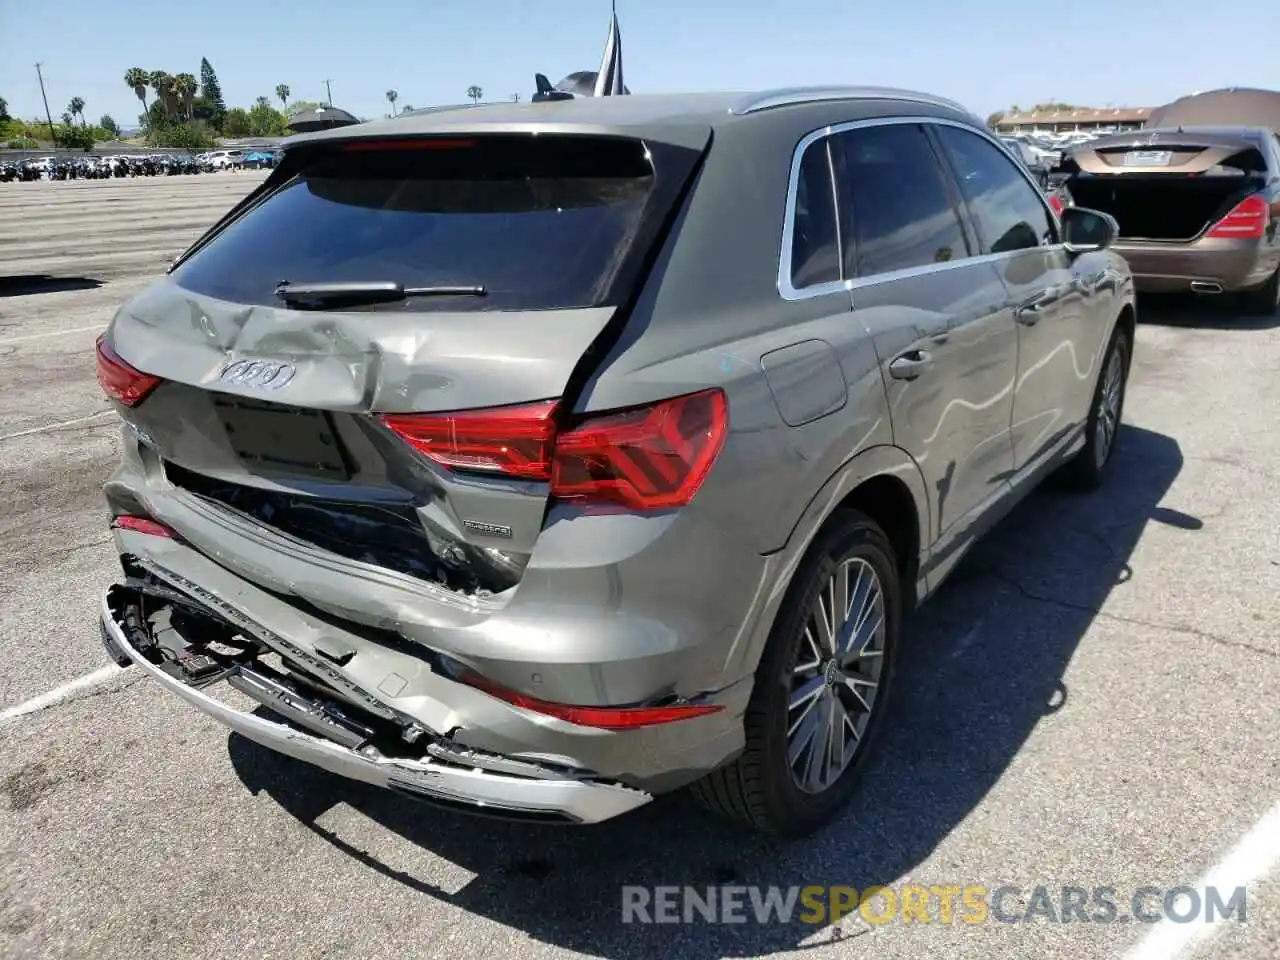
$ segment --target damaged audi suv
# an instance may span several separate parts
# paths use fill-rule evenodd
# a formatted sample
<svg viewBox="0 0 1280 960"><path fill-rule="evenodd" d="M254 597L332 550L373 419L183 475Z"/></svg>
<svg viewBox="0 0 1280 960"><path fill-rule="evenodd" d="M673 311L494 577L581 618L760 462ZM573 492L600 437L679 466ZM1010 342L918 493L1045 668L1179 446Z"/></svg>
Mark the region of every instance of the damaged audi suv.
<svg viewBox="0 0 1280 960"><path fill-rule="evenodd" d="M1089 487L1102 481L1117 435L1134 335L1133 287L1109 216L1073 206L1056 218L1033 179L971 114L949 101L901 90L854 88L743 94L647 95L485 106L341 128L289 140L273 172L115 316L97 346L98 379L124 421L122 462L103 487L123 571L102 602L106 650L246 738L342 776L469 812L569 823L601 822L687 785L709 806L767 832L800 836L832 818L848 801L884 721L906 614L935 590L976 538L1051 471Z"/></svg>

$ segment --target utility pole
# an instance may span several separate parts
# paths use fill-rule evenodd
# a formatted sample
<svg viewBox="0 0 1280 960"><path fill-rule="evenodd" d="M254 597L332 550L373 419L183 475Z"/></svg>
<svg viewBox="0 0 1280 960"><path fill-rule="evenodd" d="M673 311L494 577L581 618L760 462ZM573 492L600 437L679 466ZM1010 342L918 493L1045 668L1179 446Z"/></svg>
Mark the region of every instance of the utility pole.
<svg viewBox="0 0 1280 960"><path fill-rule="evenodd" d="M324 82L326 86L327 98L326 106L332 108L331 84L333 80L327 79Z"/></svg>
<svg viewBox="0 0 1280 960"><path fill-rule="evenodd" d="M56 136L50 110L48 105L46 92L44 86L41 67L43 63L36 63L35 67L37 71L38 78L51 136L51 140L54 146L57 146Z"/></svg>

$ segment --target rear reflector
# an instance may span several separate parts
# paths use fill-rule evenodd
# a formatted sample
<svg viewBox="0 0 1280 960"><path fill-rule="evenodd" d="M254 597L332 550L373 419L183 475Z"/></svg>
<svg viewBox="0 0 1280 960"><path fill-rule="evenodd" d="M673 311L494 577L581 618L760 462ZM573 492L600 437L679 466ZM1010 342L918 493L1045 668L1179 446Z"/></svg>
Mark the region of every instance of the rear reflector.
<svg viewBox="0 0 1280 960"><path fill-rule="evenodd" d="M723 709L721 705L680 703L661 706L616 708L567 705L540 700L505 688L470 670L462 670L457 678L460 682L519 708L582 726L612 730L626 730L670 723L716 713Z"/></svg>
<svg viewBox="0 0 1280 960"><path fill-rule="evenodd" d="M1270 207L1265 197L1260 194L1253 194L1246 197L1208 231L1207 236L1215 238L1261 238L1265 233L1270 216Z"/></svg>
<svg viewBox="0 0 1280 960"><path fill-rule="evenodd" d="M726 397L720 389L711 389L625 410L590 416L559 430L555 418L556 400L521 406L442 414L382 414L379 420L425 456L448 468L489 472L526 480L550 481L551 494L563 500L615 503L636 510L669 509L687 505L703 482L723 446L728 426Z"/></svg>
<svg viewBox="0 0 1280 960"><path fill-rule="evenodd" d="M97 339L96 354L96 366L97 378L102 388L108 395L126 406L134 407L162 382L161 378L139 371L120 358L108 342L104 333Z"/></svg>
<svg viewBox="0 0 1280 960"><path fill-rule="evenodd" d="M177 533L170 528L156 521L146 517L133 515L121 515L113 518L110 525L111 529L120 529L171 539L178 539Z"/></svg>

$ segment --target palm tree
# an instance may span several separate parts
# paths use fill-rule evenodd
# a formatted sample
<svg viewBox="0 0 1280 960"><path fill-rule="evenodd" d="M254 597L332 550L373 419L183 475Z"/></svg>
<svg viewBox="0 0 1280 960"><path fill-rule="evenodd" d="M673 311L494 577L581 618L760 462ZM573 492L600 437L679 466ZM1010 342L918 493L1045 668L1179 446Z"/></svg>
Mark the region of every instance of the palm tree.
<svg viewBox="0 0 1280 960"><path fill-rule="evenodd" d="M72 115L68 110L62 114L61 118L62 122L65 126L70 127L72 124L73 119Z"/></svg>
<svg viewBox="0 0 1280 960"><path fill-rule="evenodd" d="M288 103L288 99L291 93L290 87L286 84L278 84L275 89L276 96L281 100L283 106L287 108Z"/></svg>
<svg viewBox="0 0 1280 960"><path fill-rule="evenodd" d="M7 101L4 97L0 97L0 118L7 118L9 115Z"/></svg>
<svg viewBox="0 0 1280 960"><path fill-rule="evenodd" d="M173 77L172 88L175 98L180 102L188 122L192 119L194 100L198 87L198 82L193 74L182 73Z"/></svg>
<svg viewBox="0 0 1280 960"><path fill-rule="evenodd" d="M73 97L70 101L68 107L68 112L74 117L78 117L81 122L81 126L85 125L83 114L85 103L84 99L79 97Z"/></svg>
<svg viewBox="0 0 1280 960"><path fill-rule="evenodd" d="M393 89L387 91L385 95L387 100L389 101L392 107L393 117L396 113L395 103L399 96L398 92Z"/></svg>
<svg viewBox="0 0 1280 960"><path fill-rule="evenodd" d="M149 77L149 84L155 93L161 105L162 111L167 120L174 114L172 91L172 78L163 71L153 71Z"/></svg>
<svg viewBox="0 0 1280 960"><path fill-rule="evenodd" d="M146 95L150 80L149 73L138 66L127 70L124 76L124 81L126 85L133 89L136 95L142 103L144 108L144 114L147 110Z"/></svg>
<svg viewBox="0 0 1280 960"><path fill-rule="evenodd" d="M255 102L255 107L259 109L272 109L270 99L264 96L259 96Z"/></svg>
<svg viewBox="0 0 1280 960"><path fill-rule="evenodd" d="M466 95L476 103L482 98L483 94L482 88L477 85L472 85L468 87Z"/></svg>

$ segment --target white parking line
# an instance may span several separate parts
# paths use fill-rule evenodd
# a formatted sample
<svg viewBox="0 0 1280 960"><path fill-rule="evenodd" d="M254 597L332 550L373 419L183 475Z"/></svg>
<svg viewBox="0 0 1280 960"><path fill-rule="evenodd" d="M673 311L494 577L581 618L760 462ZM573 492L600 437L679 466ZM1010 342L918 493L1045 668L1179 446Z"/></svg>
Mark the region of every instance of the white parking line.
<svg viewBox="0 0 1280 960"><path fill-rule="evenodd" d="M76 693L100 684L123 672L123 668L112 664L75 679L41 695L0 712L0 722L9 720L39 711L56 704Z"/></svg>
<svg viewBox="0 0 1280 960"><path fill-rule="evenodd" d="M92 325L68 329L0 339L0 346L45 338L104 329L105 324Z"/></svg>
<svg viewBox="0 0 1280 960"><path fill-rule="evenodd" d="M115 411L102 411L92 415L59 422L25 430L6 435L0 436L0 442L4 441L37 434L92 421L106 417L115 416Z"/></svg>
<svg viewBox="0 0 1280 960"><path fill-rule="evenodd" d="M1208 887L1216 887L1223 898L1229 898L1236 888L1248 886L1265 877L1280 864L1280 802L1269 810L1237 843L1228 854L1206 873L1194 886L1199 892ZM1152 929L1150 933L1125 955L1125 960L1179 960L1188 956L1193 948L1225 927L1226 923L1173 923L1165 919Z"/></svg>

